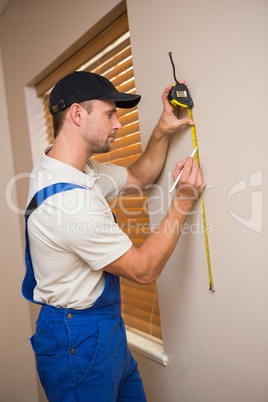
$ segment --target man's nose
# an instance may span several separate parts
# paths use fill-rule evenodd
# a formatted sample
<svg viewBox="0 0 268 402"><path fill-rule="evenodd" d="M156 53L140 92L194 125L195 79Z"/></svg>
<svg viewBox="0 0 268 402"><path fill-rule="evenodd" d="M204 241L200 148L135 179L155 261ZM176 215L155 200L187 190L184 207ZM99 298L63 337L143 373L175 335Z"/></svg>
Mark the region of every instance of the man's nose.
<svg viewBox="0 0 268 402"><path fill-rule="evenodd" d="M115 116L114 128L115 130L119 130L123 127L122 126L118 118Z"/></svg>

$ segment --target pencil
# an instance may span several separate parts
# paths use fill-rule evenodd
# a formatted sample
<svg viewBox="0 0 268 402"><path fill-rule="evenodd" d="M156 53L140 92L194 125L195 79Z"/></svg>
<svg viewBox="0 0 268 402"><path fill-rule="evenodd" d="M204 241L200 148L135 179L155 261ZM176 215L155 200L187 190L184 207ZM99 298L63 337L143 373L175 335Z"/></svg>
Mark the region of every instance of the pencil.
<svg viewBox="0 0 268 402"><path fill-rule="evenodd" d="M169 191L171 193L174 189L178 182L182 174L184 168L183 167L180 173L173 184ZM195 154L198 148L199 147L196 147L190 156L191 157L193 157Z"/></svg>

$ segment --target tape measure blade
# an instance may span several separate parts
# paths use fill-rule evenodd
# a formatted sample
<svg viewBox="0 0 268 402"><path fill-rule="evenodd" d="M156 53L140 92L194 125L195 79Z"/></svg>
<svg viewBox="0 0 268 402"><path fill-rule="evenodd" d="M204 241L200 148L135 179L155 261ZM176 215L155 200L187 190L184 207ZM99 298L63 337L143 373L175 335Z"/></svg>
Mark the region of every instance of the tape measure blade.
<svg viewBox="0 0 268 402"><path fill-rule="evenodd" d="M191 126L192 131L192 135L193 141L194 149L198 147L197 135L196 134L196 128L194 124L193 126ZM197 161L199 166L200 166L199 153L198 148L196 153L195 156L195 157ZM193 120L192 114L190 108L187 108L189 117L193 122Z"/></svg>
<svg viewBox="0 0 268 402"><path fill-rule="evenodd" d="M204 202L203 193L200 198L201 198L202 217L203 223L204 233L206 252L208 268L209 286L209 290L213 291L215 290L212 278L211 264L210 260L210 256L208 240L207 228L205 210Z"/></svg>
<svg viewBox="0 0 268 402"><path fill-rule="evenodd" d="M205 213L203 194L202 194L200 198L201 198L201 205L202 213L203 225L205 241L206 252L208 269L209 285L209 290L214 291L215 291L214 284L212 278L212 274L211 267L209 250L207 233L207 229ZM194 124L193 126L191 126L192 131L192 135L194 148L198 147L196 128ZM200 168L200 162L198 149L195 155L195 156L199 166ZM190 108L189 107L187 108L189 117L194 122Z"/></svg>

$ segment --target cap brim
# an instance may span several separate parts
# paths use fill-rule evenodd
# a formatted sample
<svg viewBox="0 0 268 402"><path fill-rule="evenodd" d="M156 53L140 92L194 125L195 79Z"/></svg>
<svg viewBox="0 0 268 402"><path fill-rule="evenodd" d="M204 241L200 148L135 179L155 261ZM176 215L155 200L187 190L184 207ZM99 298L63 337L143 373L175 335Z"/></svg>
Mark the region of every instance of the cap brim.
<svg viewBox="0 0 268 402"><path fill-rule="evenodd" d="M132 108L136 106L139 102L141 98L141 96L136 94L131 94L119 92L115 92L108 94L101 97L100 100L106 100L115 101L117 107L120 108Z"/></svg>

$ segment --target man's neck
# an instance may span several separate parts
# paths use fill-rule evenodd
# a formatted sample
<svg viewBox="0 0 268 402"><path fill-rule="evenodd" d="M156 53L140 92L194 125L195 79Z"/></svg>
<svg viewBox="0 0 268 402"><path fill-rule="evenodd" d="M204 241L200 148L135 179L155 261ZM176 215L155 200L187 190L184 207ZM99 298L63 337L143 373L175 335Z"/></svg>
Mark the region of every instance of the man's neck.
<svg viewBox="0 0 268 402"><path fill-rule="evenodd" d="M47 154L47 156L60 161L69 165L83 172L85 164L91 155L90 153L86 151L85 147L80 146L77 144L67 143L67 141L63 141L57 137L52 148L51 148Z"/></svg>

